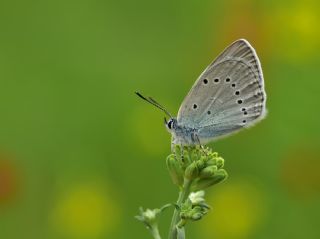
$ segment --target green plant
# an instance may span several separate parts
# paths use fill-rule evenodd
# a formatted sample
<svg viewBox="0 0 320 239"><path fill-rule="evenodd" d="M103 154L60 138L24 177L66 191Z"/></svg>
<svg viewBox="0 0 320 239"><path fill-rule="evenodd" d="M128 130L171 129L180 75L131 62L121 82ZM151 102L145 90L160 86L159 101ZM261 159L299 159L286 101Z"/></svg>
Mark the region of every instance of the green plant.
<svg viewBox="0 0 320 239"><path fill-rule="evenodd" d="M157 222L159 217L164 210L172 206L174 207L174 212L173 214L168 237L170 239L185 239L185 227L188 222L197 221L203 218L204 215L208 213L210 207L206 202L204 198L205 194L204 190L225 180L228 176L227 172L223 169L224 165L224 159L207 147L194 146L182 147L178 145L175 145L171 154L167 157L166 162L168 170L174 184L179 187L179 196L177 202L164 205L164 206L159 209L148 209L144 210L140 207L140 214L135 218L144 223L147 228L155 239L161 239Z"/></svg>

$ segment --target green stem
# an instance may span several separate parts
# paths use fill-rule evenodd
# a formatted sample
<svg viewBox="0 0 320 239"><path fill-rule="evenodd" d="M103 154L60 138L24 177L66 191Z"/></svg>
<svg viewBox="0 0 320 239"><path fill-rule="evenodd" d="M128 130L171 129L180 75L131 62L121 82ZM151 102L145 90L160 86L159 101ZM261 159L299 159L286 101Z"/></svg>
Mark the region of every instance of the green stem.
<svg viewBox="0 0 320 239"><path fill-rule="evenodd" d="M177 201L177 205L180 207L183 202L185 201L189 194L190 188L192 182L189 180L185 178L184 180L184 184L179 194L178 200ZM180 219L179 212L179 210L175 209L174 212L171 223L169 233L169 239L176 239L177 237L177 233L176 226Z"/></svg>
<svg viewBox="0 0 320 239"><path fill-rule="evenodd" d="M152 226L150 230L152 235L154 239L161 239L161 238L158 228L157 224L156 224Z"/></svg>

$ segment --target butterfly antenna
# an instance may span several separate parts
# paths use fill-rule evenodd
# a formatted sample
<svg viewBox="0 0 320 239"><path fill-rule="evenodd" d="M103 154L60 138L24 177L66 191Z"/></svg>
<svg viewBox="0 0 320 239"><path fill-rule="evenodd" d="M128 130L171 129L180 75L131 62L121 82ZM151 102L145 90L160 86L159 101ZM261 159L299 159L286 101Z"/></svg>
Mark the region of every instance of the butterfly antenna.
<svg viewBox="0 0 320 239"><path fill-rule="evenodd" d="M160 109L167 115L171 118L173 118L171 114L161 105L152 98L150 97L147 98L142 95L138 92L135 92L136 96L137 95L144 100Z"/></svg>

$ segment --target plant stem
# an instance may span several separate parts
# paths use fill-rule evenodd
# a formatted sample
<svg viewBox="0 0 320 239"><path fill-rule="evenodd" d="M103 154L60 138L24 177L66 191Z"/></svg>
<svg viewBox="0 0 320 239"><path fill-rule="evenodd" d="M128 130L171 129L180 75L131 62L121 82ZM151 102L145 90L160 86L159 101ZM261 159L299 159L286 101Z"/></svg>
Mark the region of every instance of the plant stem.
<svg viewBox="0 0 320 239"><path fill-rule="evenodd" d="M152 226L150 230L152 235L154 239L161 239L160 233L159 232L158 227L156 224Z"/></svg>
<svg viewBox="0 0 320 239"><path fill-rule="evenodd" d="M180 207L183 202L185 201L189 194L191 183L191 181L185 178L184 180L184 184L181 190L180 191L179 196L177 201L177 205ZM169 239L176 239L177 237L177 233L176 226L180 219L179 214L179 210L175 209L174 212L171 223L169 233Z"/></svg>

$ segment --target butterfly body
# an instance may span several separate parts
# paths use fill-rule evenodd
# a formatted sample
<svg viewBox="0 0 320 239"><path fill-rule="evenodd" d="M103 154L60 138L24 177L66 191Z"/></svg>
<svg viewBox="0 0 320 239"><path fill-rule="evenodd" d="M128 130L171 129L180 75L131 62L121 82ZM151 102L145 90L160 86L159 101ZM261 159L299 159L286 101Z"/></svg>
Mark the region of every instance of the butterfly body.
<svg viewBox="0 0 320 239"><path fill-rule="evenodd" d="M182 125L179 125L176 118L171 118L167 124L166 122L167 129L172 135L172 144L187 145L194 145L199 144L198 132L197 129Z"/></svg>
<svg viewBox="0 0 320 239"><path fill-rule="evenodd" d="M148 99L137 93L142 98L161 109L170 116L170 120L165 122L167 128L172 135L172 144L189 145L204 144L216 139L236 132L244 128L248 128L265 117L266 111L266 94L264 88L264 82L263 75L259 59L253 47L244 38L236 41L226 48L204 71L196 81L182 103L178 112L177 118L172 117L161 105L151 98Z"/></svg>

